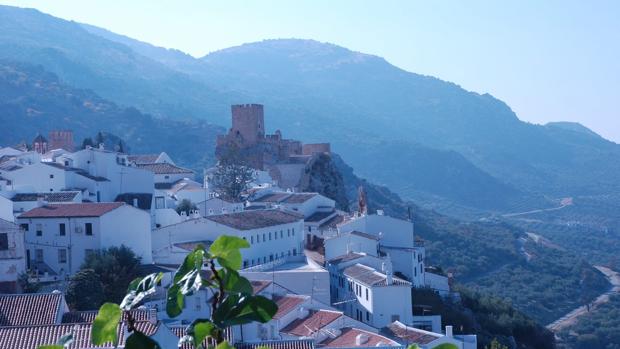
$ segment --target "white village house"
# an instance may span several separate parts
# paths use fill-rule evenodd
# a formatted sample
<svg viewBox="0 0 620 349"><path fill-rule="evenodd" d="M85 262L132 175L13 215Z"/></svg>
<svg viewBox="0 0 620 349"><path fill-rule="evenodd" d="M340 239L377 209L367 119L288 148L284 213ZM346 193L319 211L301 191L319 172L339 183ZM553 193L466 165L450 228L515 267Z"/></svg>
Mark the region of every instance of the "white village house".
<svg viewBox="0 0 620 349"><path fill-rule="evenodd" d="M17 222L25 232L27 264L29 269L37 269L41 275L47 273L51 279L61 279L78 271L87 254L103 248L124 245L130 248L142 259L142 263L148 264L152 262L151 251L150 217L148 213L125 203L113 202L115 203L89 203L51 204L35 208L19 216Z"/></svg>

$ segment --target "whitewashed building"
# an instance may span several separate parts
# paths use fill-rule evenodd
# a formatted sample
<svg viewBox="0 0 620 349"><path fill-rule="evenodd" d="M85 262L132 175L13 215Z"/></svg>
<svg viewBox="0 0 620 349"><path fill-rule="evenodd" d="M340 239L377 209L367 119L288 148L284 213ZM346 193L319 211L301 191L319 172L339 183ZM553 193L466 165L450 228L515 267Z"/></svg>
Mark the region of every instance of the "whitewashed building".
<svg viewBox="0 0 620 349"><path fill-rule="evenodd" d="M243 263L244 268L273 261L281 258L303 254L303 217L297 214L282 210L272 209L268 210L254 210L201 217L199 213L192 217L179 223L153 230L152 237L152 243L153 255L157 263L168 264L181 264L185 252L178 250L179 244L196 243L208 243L213 241L221 235L231 235L246 239L250 244L250 248L242 249Z"/></svg>
<svg viewBox="0 0 620 349"><path fill-rule="evenodd" d="M317 212L332 212L335 208L335 201L317 193L299 193L275 191L274 192L266 191L262 191L260 196L251 199L252 205L263 206L267 208L276 207L281 207L288 210L302 214L306 218Z"/></svg>
<svg viewBox="0 0 620 349"><path fill-rule="evenodd" d="M24 238L24 232L19 229L19 225L0 219L0 293L16 293L19 291L18 276L26 271L26 264Z"/></svg>
<svg viewBox="0 0 620 349"><path fill-rule="evenodd" d="M17 222L25 232L27 264L28 269L36 270L52 279L60 279L77 271L87 255L92 252L107 247L124 245L130 248L142 259L142 263L148 264L152 262L151 251L150 217L148 213L125 203L91 203L51 204L33 209L19 216Z"/></svg>
<svg viewBox="0 0 620 349"><path fill-rule="evenodd" d="M421 287L425 285L424 277L425 269L425 249L421 241L416 240L414 232L414 226L412 221L403 220L384 215L380 212L377 214L353 216L346 220L338 226L341 233L356 231L368 234L378 238L379 248L381 252L390 256L395 272L399 272L412 282L415 287Z"/></svg>

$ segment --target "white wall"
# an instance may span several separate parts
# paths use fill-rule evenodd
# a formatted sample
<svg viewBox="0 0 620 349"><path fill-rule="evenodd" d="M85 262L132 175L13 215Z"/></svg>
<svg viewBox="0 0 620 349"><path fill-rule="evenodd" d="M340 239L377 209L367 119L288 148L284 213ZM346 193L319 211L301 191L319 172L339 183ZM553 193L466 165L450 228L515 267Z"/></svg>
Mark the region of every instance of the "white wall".
<svg viewBox="0 0 620 349"><path fill-rule="evenodd" d="M13 202L8 198L2 195L1 191L0 193L0 219L2 219L9 222L14 222L14 213L13 215L14 207Z"/></svg>
<svg viewBox="0 0 620 349"><path fill-rule="evenodd" d="M0 225L0 234L7 234L8 242L8 250L0 250L0 282L17 282L18 276L26 270L24 235L17 225L2 223Z"/></svg>
<svg viewBox="0 0 620 349"><path fill-rule="evenodd" d="M376 240L348 233L344 233L334 237L328 238L324 240L325 256L326 261L332 260L333 258L347 254L349 252L353 252L364 253L375 256L377 255L378 244Z"/></svg>
<svg viewBox="0 0 620 349"><path fill-rule="evenodd" d="M130 205L124 205L107 213L101 217L101 248L124 245L132 249L135 254L141 258L142 264L148 264L152 263L150 217L148 212L138 209Z"/></svg>
<svg viewBox="0 0 620 349"><path fill-rule="evenodd" d="M392 318L393 315L398 315L400 321L406 324L411 324L413 320L411 297L411 289L410 285L400 286L393 285L388 287L373 287L374 305L374 310L372 320L374 327L381 328L394 321Z"/></svg>

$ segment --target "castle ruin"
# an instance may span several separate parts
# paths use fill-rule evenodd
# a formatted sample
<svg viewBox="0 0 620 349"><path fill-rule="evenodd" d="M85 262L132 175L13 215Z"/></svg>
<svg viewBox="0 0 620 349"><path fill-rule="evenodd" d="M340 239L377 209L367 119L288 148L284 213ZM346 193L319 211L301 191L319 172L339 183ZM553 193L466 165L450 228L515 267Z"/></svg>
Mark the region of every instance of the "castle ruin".
<svg viewBox="0 0 620 349"><path fill-rule="evenodd" d="M253 168L266 171L284 187L295 187L305 167L315 155L331 152L330 143L304 144L297 140L283 138L281 131L277 130L274 134L265 134L264 107L260 104L241 104L231 106L231 113L232 125L226 135L218 135L216 146L216 156L219 161L230 152L234 150L242 161Z"/></svg>

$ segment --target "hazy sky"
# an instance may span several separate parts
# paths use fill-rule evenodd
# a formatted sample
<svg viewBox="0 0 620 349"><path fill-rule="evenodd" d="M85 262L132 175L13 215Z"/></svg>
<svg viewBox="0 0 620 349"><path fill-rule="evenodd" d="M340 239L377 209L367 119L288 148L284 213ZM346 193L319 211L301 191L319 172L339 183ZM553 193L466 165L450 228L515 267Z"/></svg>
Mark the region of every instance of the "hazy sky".
<svg viewBox="0 0 620 349"><path fill-rule="evenodd" d="M561 120L578 121L606 137L620 143L620 5L620 1L540 1L536 0L494 1L412 1L347 1L341 0L223 1L154 1L138 0L124 1L110 0L100 1L74 0L0 1L4 4L35 8L55 16L95 25L160 46L176 48L196 56L234 45L272 38L305 38L334 43L354 50L383 56L390 62L408 71L435 76L480 93L488 92L508 103L522 120L538 123Z"/></svg>

